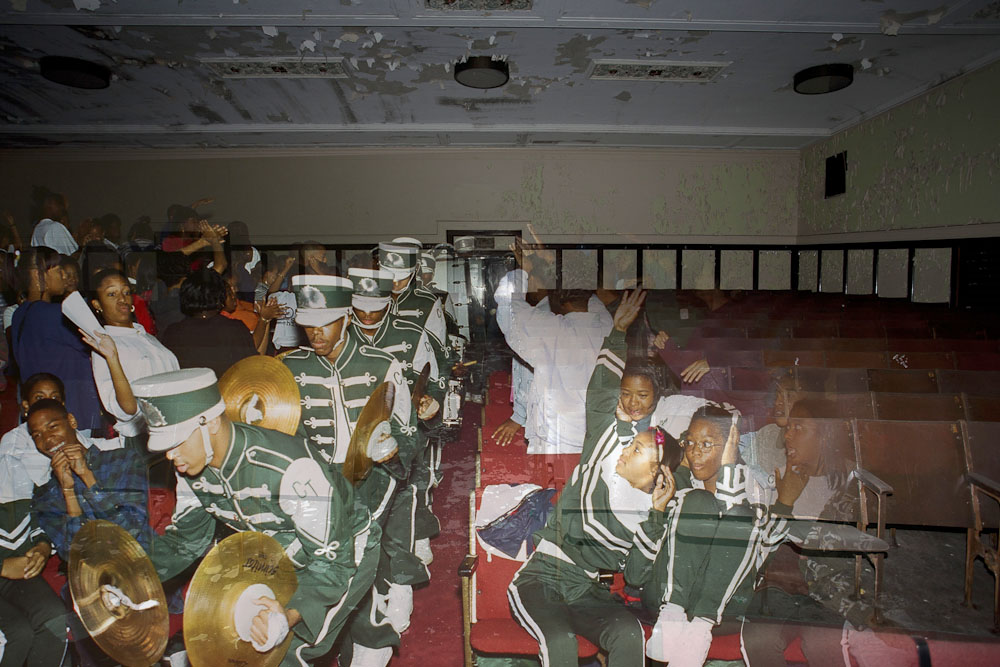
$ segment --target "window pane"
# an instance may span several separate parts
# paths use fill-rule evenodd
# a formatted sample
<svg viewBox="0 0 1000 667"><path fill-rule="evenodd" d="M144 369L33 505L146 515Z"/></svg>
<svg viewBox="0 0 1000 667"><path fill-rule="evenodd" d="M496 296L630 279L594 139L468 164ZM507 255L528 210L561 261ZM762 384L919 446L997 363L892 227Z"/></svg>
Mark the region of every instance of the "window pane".
<svg viewBox="0 0 1000 667"><path fill-rule="evenodd" d="M721 255L721 264L720 287L724 289L734 289L749 290L753 288L753 251L741 250L722 250Z"/></svg>
<svg viewBox="0 0 1000 667"><path fill-rule="evenodd" d="M799 280L798 284L799 290L810 291L816 291L816 287L818 275L818 251L814 250L805 250L799 252Z"/></svg>
<svg viewBox="0 0 1000 667"><path fill-rule="evenodd" d="M913 274L913 298L914 302L931 303L946 303L950 301L951 291L951 248L920 248L915 250Z"/></svg>
<svg viewBox="0 0 1000 667"><path fill-rule="evenodd" d="M715 285L715 252L711 250L682 250L682 283L683 289L713 289Z"/></svg>
<svg viewBox="0 0 1000 667"><path fill-rule="evenodd" d="M843 292L844 287L843 282L843 268L844 254L842 250L838 249L830 249L821 251L822 271L820 277L821 283L820 288L820 292L839 293Z"/></svg>
<svg viewBox="0 0 1000 667"><path fill-rule="evenodd" d="M677 289L676 272L677 250L668 250L648 249L643 251L643 286L648 289Z"/></svg>
<svg viewBox="0 0 1000 667"><path fill-rule="evenodd" d="M562 285L564 289L597 289L597 249L563 249L562 254Z"/></svg>
<svg viewBox="0 0 1000 667"><path fill-rule="evenodd" d="M878 257L877 296L888 298L907 298L907 271L908 251L904 249L880 249Z"/></svg>
<svg viewBox="0 0 1000 667"><path fill-rule="evenodd" d="M633 289L636 284L636 259L637 255L635 249L608 249L603 251L603 270L604 274L602 284L605 289Z"/></svg>
<svg viewBox="0 0 1000 667"><path fill-rule="evenodd" d="M874 251L870 249L848 249L848 281L846 293L851 294L872 294L872 288Z"/></svg>
<svg viewBox="0 0 1000 667"><path fill-rule="evenodd" d="M758 261L758 289L763 290L787 290L791 288L791 252L784 250L765 250L759 252Z"/></svg>

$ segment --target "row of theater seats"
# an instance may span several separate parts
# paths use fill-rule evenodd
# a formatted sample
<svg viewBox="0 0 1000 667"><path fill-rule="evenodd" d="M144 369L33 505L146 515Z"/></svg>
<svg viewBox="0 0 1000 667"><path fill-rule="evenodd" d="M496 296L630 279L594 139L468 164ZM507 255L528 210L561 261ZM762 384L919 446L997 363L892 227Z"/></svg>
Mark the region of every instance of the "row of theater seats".
<svg viewBox="0 0 1000 667"><path fill-rule="evenodd" d="M865 414L831 416L840 427L849 430L854 447L850 464L858 472L859 514L835 518L866 530L873 525L881 537L887 526L931 526L967 529L970 541L966 559L966 598L971 592L971 564L993 546L978 539L985 525L995 527L1000 519L997 503L980 493L1000 493L990 480L1000 480L1000 457L996 456L996 444L1000 439L1000 422L982 422L963 419L932 421L874 419ZM536 655L538 645L510 616L505 591L520 563L497 557L480 557L474 525L483 489L490 485L527 483L562 489L578 460L578 456L528 456L522 439L500 448L490 435L510 415L508 374L495 373L490 379L481 427L475 491L470 499L470 555L462 566L466 580L467 660L475 652L490 655ZM1000 655L998 645L941 635L927 640L935 664L959 664L969 661L996 661ZM741 660L738 635L731 635L714 639L710 659ZM905 398L870 393L851 398L862 414L866 400L873 411L907 403ZM788 647L786 660L806 662L796 641ZM579 637L580 656L593 656L598 648ZM883 560L876 557L876 602L882 575ZM996 611L1000 615L1000 596L996 596ZM953 401L957 397L936 397Z"/></svg>

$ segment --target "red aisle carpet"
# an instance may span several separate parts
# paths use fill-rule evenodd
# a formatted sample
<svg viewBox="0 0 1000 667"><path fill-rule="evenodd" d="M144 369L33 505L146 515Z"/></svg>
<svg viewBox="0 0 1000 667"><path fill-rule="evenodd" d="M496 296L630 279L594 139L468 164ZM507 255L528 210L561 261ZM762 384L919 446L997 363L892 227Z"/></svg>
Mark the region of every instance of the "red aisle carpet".
<svg viewBox="0 0 1000 667"><path fill-rule="evenodd" d="M448 446L443 455L442 470L445 477L435 492L434 509L441 523L441 534L431 542L435 559L430 566L431 584L414 592L414 608L410 628L403 636L399 653L390 663L390 667L460 667L463 662L462 609L457 569L468 550L468 532L469 494L474 489L476 443L481 411L481 406L469 402L465 409L461 438Z"/></svg>

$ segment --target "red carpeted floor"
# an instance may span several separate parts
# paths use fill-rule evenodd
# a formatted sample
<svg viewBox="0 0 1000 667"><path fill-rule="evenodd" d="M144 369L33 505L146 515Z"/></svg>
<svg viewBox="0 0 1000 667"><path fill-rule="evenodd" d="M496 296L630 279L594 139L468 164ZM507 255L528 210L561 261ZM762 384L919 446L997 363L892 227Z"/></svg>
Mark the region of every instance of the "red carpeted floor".
<svg viewBox="0 0 1000 667"><path fill-rule="evenodd" d="M430 565L431 579L430 585L414 591L414 609L409 630L404 634L399 652L390 663L390 667L456 667L463 664L462 610L457 569L468 551L469 535L469 494L474 489L475 473L475 456L481 406L470 403L465 408L463 425L459 441L450 443L443 455L442 468L444 479L436 490L433 508L441 523L441 534L431 542L435 561Z"/></svg>

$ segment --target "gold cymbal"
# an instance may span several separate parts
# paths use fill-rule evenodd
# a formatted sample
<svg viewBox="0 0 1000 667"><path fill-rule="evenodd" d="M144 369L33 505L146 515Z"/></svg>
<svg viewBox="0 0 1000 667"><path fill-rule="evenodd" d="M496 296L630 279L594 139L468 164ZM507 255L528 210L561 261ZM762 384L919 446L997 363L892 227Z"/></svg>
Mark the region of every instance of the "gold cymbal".
<svg viewBox="0 0 1000 667"><path fill-rule="evenodd" d="M226 414L231 420L245 423L294 435L299 426L301 414L300 394L292 373L281 361L269 356L255 355L243 359L228 369L218 382L220 392L226 404Z"/></svg>
<svg viewBox="0 0 1000 667"><path fill-rule="evenodd" d="M430 367L430 362L426 362L417 380L414 384L411 395L411 402L418 411L420 401L425 394L431 368Z"/></svg>
<svg viewBox="0 0 1000 667"><path fill-rule="evenodd" d="M367 454L367 446L370 438L377 424L390 418L394 399L395 387L388 382L384 382L372 393L359 417L350 441L345 460L342 467L342 472L348 481L355 486L370 473L372 466L372 461Z"/></svg>
<svg viewBox="0 0 1000 667"><path fill-rule="evenodd" d="M258 667L274 667L282 661L292 639L292 632L282 643L263 653L257 651L250 642L241 640L236 627L235 615L237 599L253 584L263 584L272 590L277 601L286 606L297 588L297 577L292 564L277 541L272 537L256 532L240 532L223 539L203 559L192 578L185 602L183 632L188 658L193 667L215 667L219 665L254 665Z"/></svg>
<svg viewBox="0 0 1000 667"><path fill-rule="evenodd" d="M128 667L147 667L157 662L165 651L168 638L169 614L163 589L151 561L136 540L118 525L105 520L90 520L78 531L71 544L68 573L69 586L76 611L84 626L101 649L116 661Z"/></svg>

